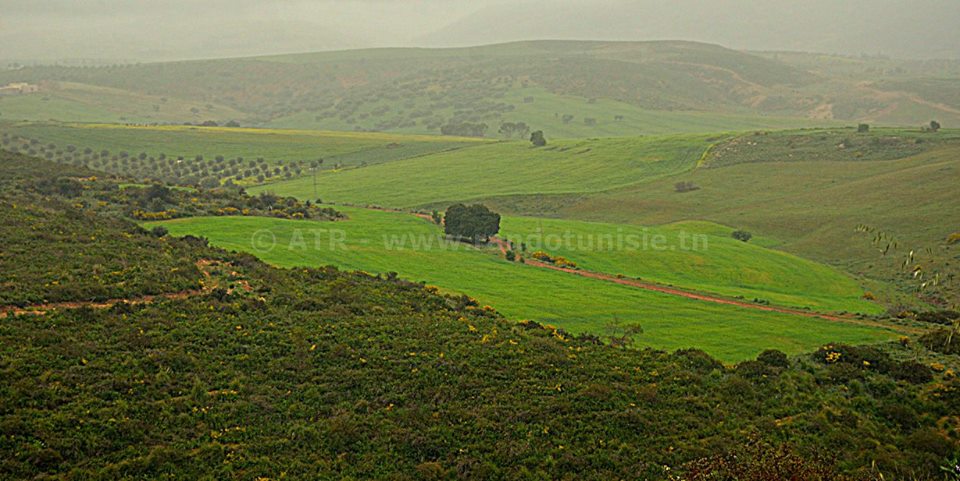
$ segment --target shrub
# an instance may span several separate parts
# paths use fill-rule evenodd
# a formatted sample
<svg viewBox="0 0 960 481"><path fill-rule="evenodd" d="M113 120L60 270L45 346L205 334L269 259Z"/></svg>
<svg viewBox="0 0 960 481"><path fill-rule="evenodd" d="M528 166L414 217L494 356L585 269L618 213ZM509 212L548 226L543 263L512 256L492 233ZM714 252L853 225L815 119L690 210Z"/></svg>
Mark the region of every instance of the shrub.
<svg viewBox="0 0 960 481"><path fill-rule="evenodd" d="M960 334L946 329L941 329L927 333L919 339L920 344L929 350L946 354L953 354L960 355Z"/></svg>
<svg viewBox="0 0 960 481"><path fill-rule="evenodd" d="M576 269L578 267L576 263L565 258L560 256L558 256L553 259L553 263L559 267L566 268Z"/></svg>
<svg viewBox="0 0 960 481"><path fill-rule="evenodd" d="M536 251L531 254L531 257L542 262L553 263L554 260L552 256L542 251Z"/></svg>
<svg viewBox="0 0 960 481"><path fill-rule="evenodd" d="M742 230L737 230L732 232L731 236L735 239L744 242L748 242L752 237L752 233Z"/></svg>
<svg viewBox="0 0 960 481"><path fill-rule="evenodd" d="M890 374L897 379L906 381L913 384L923 384L933 380L933 373L931 368L925 365L912 361L909 361L899 364L891 370Z"/></svg>
<svg viewBox="0 0 960 481"><path fill-rule="evenodd" d="M692 349L681 349L674 352L673 356L678 362L683 367L690 370L699 372L708 373L714 370L722 370L724 367L722 363L711 356L703 350L690 348Z"/></svg>
<svg viewBox="0 0 960 481"><path fill-rule="evenodd" d="M934 324L947 325L951 325L960 318L960 312L948 310L943 310L941 311L930 311L918 313L915 318L919 321Z"/></svg>
<svg viewBox="0 0 960 481"><path fill-rule="evenodd" d="M688 181L682 181L675 184L675 191L678 193L683 193L695 191L701 189L692 182Z"/></svg>
<svg viewBox="0 0 960 481"><path fill-rule="evenodd" d="M777 367L784 368L789 367L789 361L787 357L783 352L776 350L766 350L757 356L757 361L772 367Z"/></svg>

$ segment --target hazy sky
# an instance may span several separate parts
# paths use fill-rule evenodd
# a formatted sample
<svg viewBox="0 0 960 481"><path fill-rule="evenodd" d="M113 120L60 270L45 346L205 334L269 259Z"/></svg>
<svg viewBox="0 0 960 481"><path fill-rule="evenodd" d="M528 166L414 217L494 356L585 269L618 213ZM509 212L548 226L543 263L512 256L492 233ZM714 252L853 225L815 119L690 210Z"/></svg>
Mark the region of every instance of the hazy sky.
<svg viewBox="0 0 960 481"><path fill-rule="evenodd" d="M72 0L0 0L0 59L45 59L90 58L147 60L249 55L378 46L443 46L481 44L526 39L553 38L638 40L679 39L706 41L736 48L762 50L799 50L847 53L881 53L901 57L960 57L960 0L512 0Z"/></svg>

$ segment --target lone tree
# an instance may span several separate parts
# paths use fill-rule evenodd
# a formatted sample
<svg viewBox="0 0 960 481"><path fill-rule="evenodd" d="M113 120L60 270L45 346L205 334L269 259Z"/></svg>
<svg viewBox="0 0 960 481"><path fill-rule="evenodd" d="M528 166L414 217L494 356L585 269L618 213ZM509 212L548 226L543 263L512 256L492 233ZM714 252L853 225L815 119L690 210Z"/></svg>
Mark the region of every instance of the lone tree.
<svg viewBox="0 0 960 481"><path fill-rule="evenodd" d="M752 237L752 233L742 230L738 230L733 232L732 232L731 236L735 239L744 242L748 242Z"/></svg>
<svg viewBox="0 0 960 481"><path fill-rule="evenodd" d="M468 206L461 204L454 204L447 208L444 218L444 230L447 235L476 244L487 241L499 231L500 223L500 215L491 211L483 205L479 204Z"/></svg>
<svg viewBox="0 0 960 481"><path fill-rule="evenodd" d="M542 130L537 130L539 131L534 131L531 135L530 140L532 144L536 147L544 147L547 143L544 134Z"/></svg>
<svg viewBox="0 0 960 481"><path fill-rule="evenodd" d="M941 129L941 125L938 121L934 120L932 120L929 125L929 127L930 131L935 132L939 131Z"/></svg>

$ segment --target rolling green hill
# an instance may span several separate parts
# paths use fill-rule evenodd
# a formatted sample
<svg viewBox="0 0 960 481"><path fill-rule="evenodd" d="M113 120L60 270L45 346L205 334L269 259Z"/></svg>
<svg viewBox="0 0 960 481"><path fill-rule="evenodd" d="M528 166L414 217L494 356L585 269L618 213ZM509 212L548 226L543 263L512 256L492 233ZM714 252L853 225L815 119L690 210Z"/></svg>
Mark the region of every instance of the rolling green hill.
<svg viewBox="0 0 960 481"><path fill-rule="evenodd" d="M872 313L882 310L880 306L862 300L863 291L857 282L828 267L787 254L755 245L763 240L751 240L752 245L731 238L732 229L707 223L682 222L654 228L625 225L523 217L505 217L502 223L502 235L516 244L523 242L529 250L543 250L554 256L559 255L575 262L580 268L635 278L733 297L767 300L779 305L810 307L820 310L841 310Z"/></svg>
<svg viewBox="0 0 960 481"><path fill-rule="evenodd" d="M321 268L273 269L246 255L232 254L184 241L177 257L209 266L209 282L224 286L184 298L100 308L84 305L4 318L0 325L0 434L0 477L7 479L244 479L255 478L342 479L444 479L462 476L492 479L602 479L699 473L722 474L747 469L807 479L860 481L880 469L887 479L933 479L958 445L955 432L937 427L956 412L957 380L914 360L919 352L893 343L870 348L831 344L791 359L773 350L729 368L699 350L663 351L612 348L589 336L582 337L530 323L515 323L464 298L441 296L431 289L400 280ZM105 232L111 240L133 225L78 223L79 236ZM789 319L765 327L771 339L792 330ZM695 332L698 338L724 334L721 321ZM13 263L37 262L27 250L17 248ZM120 242L109 246L121 259L129 246ZM828 443L830 459L816 455ZM771 455L784 464L769 466Z"/></svg>
<svg viewBox="0 0 960 481"><path fill-rule="evenodd" d="M56 104L33 112L21 104L37 105L37 100L7 99L9 112L0 104L0 118L54 119L63 121L127 119L138 122L186 122L240 120L246 125L331 130L369 130L436 134L447 124L486 123L488 137L496 137L501 122L522 122L561 137L587 137L833 125L835 120L868 120L879 124L919 125L935 118L948 125L960 123L956 82L940 80L945 69L937 63L899 63L878 59L848 60L858 68L835 69L836 57L757 55L702 43L673 41L645 42L532 41L475 47L444 49L376 49L246 58L80 68L36 67L0 72L0 82L27 81L44 84L43 94ZM77 98L77 91L100 91L105 105Z"/></svg>
<svg viewBox="0 0 960 481"><path fill-rule="evenodd" d="M941 132L939 141L927 134L896 131L867 135L867 140L850 143L861 148L837 149L838 143L857 134L842 131L829 133L806 132L777 136L747 136L735 141L740 143L739 151L724 158L706 160L715 166L591 196L553 196L545 200L536 195L486 199L487 203L508 212L556 216L606 222L651 225L687 220L705 220L744 229L777 240L779 249L833 265L851 273L894 282L912 297L895 302L915 302L917 284L901 265L912 249L928 273L939 272L947 279L956 278L956 245L947 243L948 236L960 229L957 190L960 180L956 133ZM956 302L959 287L951 283L944 292L927 294L924 298L940 303ZM878 229L888 235L883 244L873 245L871 236L854 231L861 223ZM676 193L674 184L679 181L692 182L701 189L686 193ZM898 247L881 254L887 244L895 241ZM890 138L908 139L893 143ZM810 151L811 144L822 144Z"/></svg>
<svg viewBox="0 0 960 481"><path fill-rule="evenodd" d="M451 202L501 195L546 194L583 194L607 190L680 173L693 169L709 145L707 136L689 136L638 138L551 141L547 147L533 148L529 142L517 141L492 144L358 169L338 172L324 172L317 176L318 189L331 201L399 207L438 205L445 207ZM282 195L307 196L313 191L313 178L301 178L252 188L251 192L275 192Z"/></svg>
<svg viewBox="0 0 960 481"><path fill-rule="evenodd" d="M902 270L903 256L914 249L930 271L950 278L955 269L951 245L944 243L960 221L942 207L954 203L956 131L944 130L934 135L917 130L873 129L868 133L839 129L707 135L680 135L570 140L548 138L548 147L537 149L520 140L495 142L462 138L387 134L192 127L188 126L146 127L88 124L17 123L2 126L4 147L123 174L154 177L184 183L231 181L248 187L252 193L269 192L340 203L443 210L452 202L481 201L504 213L643 225L655 225L702 219L772 239L779 249L840 268L866 282L869 291L890 306L916 303L915 284ZM861 223L896 237L901 248L881 257L867 236L853 231ZM699 190L679 194L674 187L677 182L692 182ZM314 180L311 162L318 157L326 158ZM940 293L925 296L923 302L946 302Z"/></svg>
<svg viewBox="0 0 960 481"><path fill-rule="evenodd" d="M317 170L347 168L415 157L482 144L482 139L373 133L331 132L188 126L146 126L107 124L24 123L0 124L4 149L18 151L64 163L82 164L107 172L187 184L211 181L215 185L228 179L240 185L261 182L275 177L282 178L307 175L319 159L323 159Z"/></svg>
<svg viewBox="0 0 960 481"><path fill-rule="evenodd" d="M489 123L487 138L516 138L518 135L500 134L499 129L500 122L523 122L558 138L635 136L677 133L709 133L727 131L825 126L835 122L821 119L808 119L743 112L699 112L654 110L642 108L625 101L602 98L592 99L571 95L553 93L541 87L518 86L507 89L498 99L513 108L495 115L478 117L473 121ZM404 95L402 104L387 98L363 104L355 116L341 117L313 111L305 111L279 117L268 122L266 126L278 128L313 128L329 130L355 130L360 117L376 122L372 128L408 133L435 133L443 120L459 116L458 106L453 103L433 102L428 98L418 98ZM422 121L411 123L404 118L404 113L421 102L433 106L426 124Z"/></svg>
<svg viewBox="0 0 960 481"><path fill-rule="evenodd" d="M954 210L944 211L944 206L955 204L957 136L952 130L933 134L916 131L875 129L866 135L843 129L764 133L710 138L682 136L552 142L546 149L534 149L519 143L500 143L449 153L317 176L324 200L395 207L443 208L456 201L481 201L505 213L566 218L622 224L655 225L694 220L706 220L772 238L782 250L836 266L854 275L895 282L901 292L910 292L917 287L900 266L910 249L922 254L927 270L949 277L954 271L952 248L945 240L960 224ZM862 223L897 237L900 248L881 256L869 237L854 231ZM303 198L312 192L312 180L298 179L254 188ZM900 297L881 284L869 287L890 304L918 302L915 295ZM958 291L952 286L948 291L926 297L926 301L944 302ZM700 189L684 193L675 191L677 182L691 182ZM708 140L718 143L697 167Z"/></svg>
<svg viewBox="0 0 960 481"><path fill-rule="evenodd" d="M694 300L501 259L494 248L479 249L445 241L436 225L410 214L344 207L350 219L324 222L275 218L281 208L307 208L293 199L245 196L238 188L167 188L144 179L121 178L75 166L0 151L0 479L386 479L690 479L800 479L813 481L936 480L957 461L960 359L937 352L950 330L889 342L899 330L926 334L928 321L853 318L831 320ZM654 258L596 249L558 250L597 270L623 264L668 280L719 289L764 289L772 295L812 294L811 303L858 306L848 279L833 270L765 248L784 240L759 234L749 245L728 240L729 228L703 221L649 229L675 247L678 229L705 236L712 256L702 262L682 251ZM856 166L878 175L877 167L906 162L950 179L950 144L899 160L776 162L777 169L806 164ZM181 219L147 230L122 217L128 208L167 209L171 203L185 215L202 215L233 201L257 211ZM771 164L739 153L734 136L693 172L735 172L726 183ZM637 231L629 227L506 217L505 226L512 236L538 229L582 235ZM585 201L660 183L658 175L626 188L582 194ZM622 144L610 153L657 152L656 140ZM753 267L741 279L726 275L747 258ZM704 346L727 364L698 349L657 350L643 347ZM321 264L385 271L380 275L341 271ZM432 281L445 289L409 282L401 277ZM280 269L243 252L228 252L215 246L255 253ZM522 319L531 317L570 328L562 329ZM500 303L509 318L480 302ZM755 141L770 153L784 146ZM617 156L588 162L599 169ZM687 137L680 150L699 144ZM785 207L764 196L771 209Z"/></svg>
<svg viewBox="0 0 960 481"><path fill-rule="evenodd" d="M268 262L284 267L331 265L377 273L395 272L408 279L425 282L452 292L465 293L515 319L529 319L551 324L572 332L603 332L612 326L639 323L645 332L637 341L645 345L669 349L696 346L724 360L735 361L754 356L767 345L792 353L811 349L830 339L861 343L892 338L893 332L837 322L707 303L508 262L497 256L495 250L484 251L444 240L438 227L408 214L342 208L351 219L330 225L259 218L191 218L161 223L173 235L203 235L219 247L253 253ZM856 297L856 288L839 273L759 248L742 247L761 260L753 263L758 271L787 262L785 275L761 290L773 297L822 308L871 309ZM699 289L721 281L722 269L734 268L729 258L720 256L711 272L686 285ZM812 268L821 275L823 282L837 285L814 287L803 270ZM658 268L650 267L650 277L670 279ZM714 238L719 250L734 251L737 246L723 246L723 241ZM728 283L723 291L747 293ZM812 292L811 298L800 301L804 288ZM794 292L793 296L775 292L779 289Z"/></svg>

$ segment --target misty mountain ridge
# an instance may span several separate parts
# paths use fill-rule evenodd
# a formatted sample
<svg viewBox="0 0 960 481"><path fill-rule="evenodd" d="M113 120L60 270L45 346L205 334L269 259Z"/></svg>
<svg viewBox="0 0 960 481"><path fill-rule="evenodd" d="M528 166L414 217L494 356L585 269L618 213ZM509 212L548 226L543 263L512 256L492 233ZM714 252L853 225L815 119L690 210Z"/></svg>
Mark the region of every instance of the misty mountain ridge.
<svg viewBox="0 0 960 481"><path fill-rule="evenodd" d="M804 126L810 122L859 121L889 125L920 125L935 119L950 125L960 122L960 82L955 81L960 64L953 61L908 61L787 53L752 53L694 41L652 41L648 42L541 40L458 48L384 48L82 68L38 66L0 73L0 82L32 82L41 84L47 96L70 102L74 111L92 108L98 111L94 118L139 119L144 122L231 120L252 126L440 134L445 127L521 121L567 135L620 135L648 131L650 112L700 112L741 117L795 119L785 125ZM27 120L49 120L37 109L6 112L5 118ZM145 109L135 108L129 99L109 101L82 92L136 97ZM179 99L166 108L156 103L159 98ZM604 117L611 124L606 131L597 126ZM753 122L729 124L753 129Z"/></svg>
<svg viewBox="0 0 960 481"><path fill-rule="evenodd" d="M294 0L270 5L242 0L193 2L173 0L152 6L104 0L91 4L51 0L42 6L26 3L5 6L0 25L0 59L46 61L91 58L135 59L145 61L231 57L378 47L442 47L480 45L541 39L621 40L626 41L687 40L724 45L737 50L814 52L850 55L881 55L903 59L960 58L960 3L953 0L902 1L898 0L811 0L803 3L774 0L674 0L556 0L546 4L524 0L512 2L446 0L441 4L425 0L413 8L406 2L373 1L343 2Z"/></svg>
<svg viewBox="0 0 960 481"><path fill-rule="evenodd" d="M849 55L878 54L898 58L960 58L960 32L955 28L960 19L960 2L941 0L925 2L922 9L897 0L854 0L845 2L815 0L799 3L752 0L705 2L690 0L601 0L587 4L577 1L565 0L544 7L538 4L516 3L493 5L417 39L424 45L463 46L484 43L540 39L653 40L688 40L720 44L734 49L764 51L778 50L845 54Z"/></svg>

